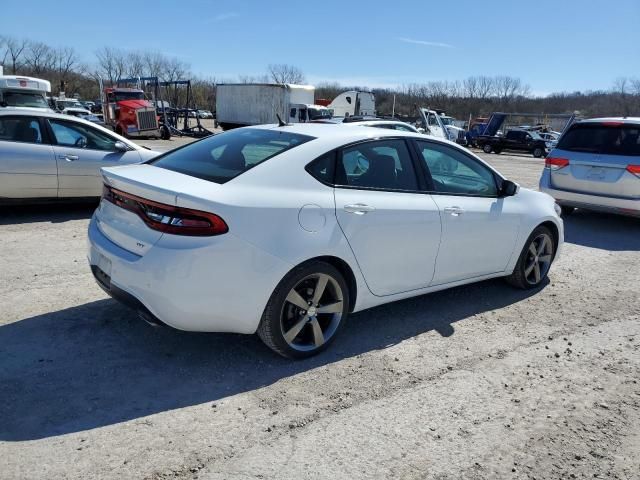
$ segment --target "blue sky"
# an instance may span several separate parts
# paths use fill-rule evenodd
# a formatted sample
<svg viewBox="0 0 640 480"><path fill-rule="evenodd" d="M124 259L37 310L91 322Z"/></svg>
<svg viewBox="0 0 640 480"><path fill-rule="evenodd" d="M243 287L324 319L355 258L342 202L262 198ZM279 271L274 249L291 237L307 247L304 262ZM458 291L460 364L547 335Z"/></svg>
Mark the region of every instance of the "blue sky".
<svg viewBox="0 0 640 480"><path fill-rule="evenodd" d="M28 2L3 2L0 20L0 33L42 41L52 45L75 47L87 63L93 62L95 50L105 45L128 50L157 50L188 62L195 74L223 79L263 73L269 63L290 63L302 69L310 83L329 81L373 87L442 80L459 80L471 75L509 75L519 77L537 93L609 88L618 76L640 76L640 53L638 46L640 27L640 0L545 0L525 1L503 0L449 1L405 0L338 1L334 0L304 1L213 0L105 2L62 0L58 2L32 0Z"/></svg>

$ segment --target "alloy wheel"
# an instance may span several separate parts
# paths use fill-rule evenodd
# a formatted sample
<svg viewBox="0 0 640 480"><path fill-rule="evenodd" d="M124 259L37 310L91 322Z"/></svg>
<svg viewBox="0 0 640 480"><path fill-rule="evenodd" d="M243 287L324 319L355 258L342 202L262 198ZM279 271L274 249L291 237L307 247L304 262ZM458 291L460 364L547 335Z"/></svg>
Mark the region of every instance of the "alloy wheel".
<svg viewBox="0 0 640 480"><path fill-rule="evenodd" d="M280 321L282 334L288 345L295 350L306 352L322 347L335 333L341 321L344 309L344 294L338 282L328 274L318 273L307 276L298 282L288 293L283 306Z"/></svg>
<svg viewBox="0 0 640 480"><path fill-rule="evenodd" d="M549 235L542 233L533 239L528 248L524 272L526 281L531 285L538 285L547 274L550 268L553 256L553 242Z"/></svg>

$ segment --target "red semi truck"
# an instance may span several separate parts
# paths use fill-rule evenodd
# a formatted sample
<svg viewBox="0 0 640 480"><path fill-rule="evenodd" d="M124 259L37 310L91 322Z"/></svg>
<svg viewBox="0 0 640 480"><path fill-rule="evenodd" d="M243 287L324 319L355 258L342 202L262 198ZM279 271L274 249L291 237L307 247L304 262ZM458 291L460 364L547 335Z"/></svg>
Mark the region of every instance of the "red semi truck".
<svg viewBox="0 0 640 480"><path fill-rule="evenodd" d="M116 133L126 137L147 137L164 138L163 131L160 127L156 109L150 101L146 99L144 91L136 88L108 87L104 89L103 106L104 122L112 127Z"/></svg>

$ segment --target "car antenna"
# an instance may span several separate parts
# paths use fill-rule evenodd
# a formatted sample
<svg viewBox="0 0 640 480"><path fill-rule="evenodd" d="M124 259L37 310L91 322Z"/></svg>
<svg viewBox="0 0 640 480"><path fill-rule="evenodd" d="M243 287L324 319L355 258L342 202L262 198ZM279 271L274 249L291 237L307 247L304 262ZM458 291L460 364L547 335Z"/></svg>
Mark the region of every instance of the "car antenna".
<svg viewBox="0 0 640 480"><path fill-rule="evenodd" d="M287 126L287 125L281 118L279 114L280 113L276 113L276 116L278 120L279 124L278 126L281 127Z"/></svg>

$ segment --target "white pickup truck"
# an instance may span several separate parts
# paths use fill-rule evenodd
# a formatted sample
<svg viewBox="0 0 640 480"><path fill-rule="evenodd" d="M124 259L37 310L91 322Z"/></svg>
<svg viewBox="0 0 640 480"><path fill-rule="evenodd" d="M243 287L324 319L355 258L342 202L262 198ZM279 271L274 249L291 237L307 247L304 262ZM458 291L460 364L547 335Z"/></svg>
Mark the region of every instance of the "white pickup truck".
<svg viewBox="0 0 640 480"><path fill-rule="evenodd" d="M464 139L464 129L455 126L454 123L455 119L440 112L426 108L418 108L424 126L424 130L426 134L459 143L463 143Z"/></svg>

